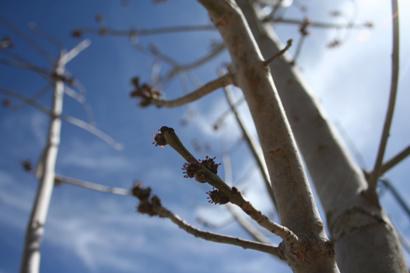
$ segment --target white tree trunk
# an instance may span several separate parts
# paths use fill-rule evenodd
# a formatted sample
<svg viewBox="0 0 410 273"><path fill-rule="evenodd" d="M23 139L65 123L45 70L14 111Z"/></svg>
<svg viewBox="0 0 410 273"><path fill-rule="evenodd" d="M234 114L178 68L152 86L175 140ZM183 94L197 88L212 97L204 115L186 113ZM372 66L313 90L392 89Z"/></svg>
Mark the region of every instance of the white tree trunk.
<svg viewBox="0 0 410 273"><path fill-rule="evenodd" d="M62 80L55 77L53 98L46 147L44 148L42 162L42 170L39 180L38 189L33 206L30 218L27 226L24 249L22 259L20 273L40 273L40 246L44 232L44 228L54 185L55 173L55 168L59 145L60 141L61 123L60 117L62 112L64 91L64 84ZM62 75L64 72L64 65L60 57L55 68L55 75Z"/></svg>
<svg viewBox="0 0 410 273"><path fill-rule="evenodd" d="M302 153L305 162L312 177L327 218L328 225L335 245L337 262L341 271L345 273L380 273L407 272L399 241L395 231L386 215L380 206L377 200L370 200L360 193L367 188L367 183L361 169L351 159L312 97L306 87L293 67L285 57L280 57L273 62L270 67L288 118L296 138L297 144ZM270 28L266 30L257 19L255 12L248 0L237 0L246 16L255 38L263 54L267 58L280 50L280 43Z"/></svg>
<svg viewBox="0 0 410 273"><path fill-rule="evenodd" d="M304 273L331 272L339 272L336 265L332 246L328 244L319 215L314 203L310 189L302 169L291 130L270 73L269 69L264 63L258 47L247 25L244 17L234 1L228 0L199 0L206 7L213 22L217 27L221 34L229 51L233 64L235 78L238 85L242 90L251 112L261 143L274 192L282 224L291 229L299 238L298 242L294 245L284 242L285 257L294 272Z"/></svg>

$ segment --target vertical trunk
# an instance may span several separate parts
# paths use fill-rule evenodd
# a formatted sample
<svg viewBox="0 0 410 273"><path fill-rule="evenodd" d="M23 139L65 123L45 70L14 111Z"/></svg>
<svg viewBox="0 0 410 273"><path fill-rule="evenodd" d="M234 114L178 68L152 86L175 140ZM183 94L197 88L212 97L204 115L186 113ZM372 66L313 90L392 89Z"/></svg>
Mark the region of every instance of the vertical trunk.
<svg viewBox="0 0 410 273"><path fill-rule="evenodd" d="M260 52L241 12L233 0L199 0L207 9L212 20L219 30L229 51L233 63L235 78L244 95L250 109L261 143L275 196L277 207L282 223L296 233L299 239L297 244L293 245L285 241L283 245L285 249L285 256L293 271L303 273L326 272L338 272L331 247L327 243L323 228L306 179L301 166L293 137L268 67L264 64Z"/></svg>
<svg viewBox="0 0 410 273"><path fill-rule="evenodd" d="M54 89L49 128L46 146L44 149L42 163L43 169L40 176L37 192L27 227L23 254L22 259L20 273L39 273L40 263L40 245L44 232L44 228L54 185L56 160L60 141L61 123L61 115L63 106L64 84L57 76L54 83ZM64 65L60 58L57 62L54 73L61 76L64 72Z"/></svg>
<svg viewBox="0 0 410 273"><path fill-rule="evenodd" d="M315 185L327 217L328 224L335 244L337 262L342 272L351 273L380 273L407 272L397 236L390 222L377 201L366 199L362 192L366 189L367 184L361 170L351 159L326 120L297 73L284 56L275 60L271 65L272 74L278 87L279 95L283 103L298 145ZM258 20L249 0L237 0L242 9L253 32L255 38L265 58L270 56L279 51L279 42L272 32L265 28Z"/></svg>

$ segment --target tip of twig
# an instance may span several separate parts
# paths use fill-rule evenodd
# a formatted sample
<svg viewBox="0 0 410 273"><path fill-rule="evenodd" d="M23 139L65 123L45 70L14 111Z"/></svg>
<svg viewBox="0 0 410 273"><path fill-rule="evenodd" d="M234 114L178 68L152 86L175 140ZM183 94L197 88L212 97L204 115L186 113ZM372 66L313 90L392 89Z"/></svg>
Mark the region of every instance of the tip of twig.
<svg viewBox="0 0 410 273"><path fill-rule="evenodd" d="M292 45L293 41L292 39L288 39L287 42L286 46L283 49L276 53L272 56L263 62L265 66L267 66L277 58L283 55Z"/></svg>

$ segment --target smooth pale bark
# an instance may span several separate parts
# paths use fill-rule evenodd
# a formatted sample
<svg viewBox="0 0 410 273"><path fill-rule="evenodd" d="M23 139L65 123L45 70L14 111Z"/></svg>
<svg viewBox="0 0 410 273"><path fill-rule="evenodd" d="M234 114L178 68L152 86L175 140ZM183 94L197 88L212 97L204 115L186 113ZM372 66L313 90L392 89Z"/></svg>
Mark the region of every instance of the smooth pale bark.
<svg viewBox="0 0 410 273"><path fill-rule="evenodd" d="M326 215L332 238L335 243L336 257L340 271L348 273L382 273L407 272L399 241L395 231L377 200L368 200L362 193L368 185L360 168L351 159L310 93L294 68L284 55L274 61L270 67L288 118L297 142L314 183ZM258 21L254 10L248 0L237 0L242 9L253 32L255 38L264 56L268 58L280 50L280 43L270 28L266 28Z"/></svg>
<svg viewBox="0 0 410 273"><path fill-rule="evenodd" d="M20 272L23 273L40 273L40 245L44 232L44 227L54 186L55 174L55 168L60 140L61 126L61 115L63 107L64 87L64 82L60 79L56 79L54 83L54 89L52 105L50 116L50 121L46 146L43 152L43 158L41 175L39 179L38 190L27 227L24 249ZM60 58L56 65L55 71L57 75L63 75L64 71L64 64Z"/></svg>
<svg viewBox="0 0 410 273"><path fill-rule="evenodd" d="M242 90L251 112L258 134L266 161L282 224L291 229L299 238L299 242L293 246L284 240L285 256L293 271L302 273L319 272L339 272L334 259L333 250L326 240L322 224L313 200L311 192L301 166L293 137L268 67L264 65L260 51L252 36L245 19L235 2L228 0L200 0L201 4L207 9L212 20L221 34L229 51L233 64L235 78L238 85Z"/></svg>

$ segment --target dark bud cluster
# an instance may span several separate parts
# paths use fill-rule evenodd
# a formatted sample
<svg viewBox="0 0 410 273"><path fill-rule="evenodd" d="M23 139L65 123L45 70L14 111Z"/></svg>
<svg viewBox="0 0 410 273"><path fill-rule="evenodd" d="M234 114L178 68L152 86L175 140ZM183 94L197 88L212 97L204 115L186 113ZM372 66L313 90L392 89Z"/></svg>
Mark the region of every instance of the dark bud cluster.
<svg viewBox="0 0 410 273"><path fill-rule="evenodd" d="M165 133L169 133L174 134L174 129L169 127L163 126L162 126L158 132L154 137L154 142L152 143L156 146L160 146L161 147L167 145L167 143L166 139L164 135Z"/></svg>
<svg viewBox="0 0 410 273"><path fill-rule="evenodd" d="M31 172L33 169L32 163L28 160L23 160L21 163L21 165L24 171L27 172Z"/></svg>
<svg viewBox="0 0 410 273"><path fill-rule="evenodd" d="M135 77L131 79L131 82L134 88L129 95L133 98L139 98L140 100L139 105L142 107L146 107L152 104L153 99L158 99L161 97L161 93L148 84L145 83L141 84L139 78Z"/></svg>
<svg viewBox="0 0 410 273"><path fill-rule="evenodd" d="M209 203L218 204L225 204L229 202L229 197L222 192L216 189L208 192L207 191L209 202Z"/></svg>
<svg viewBox="0 0 410 273"><path fill-rule="evenodd" d="M185 178L194 178L199 182L203 183L207 181L207 177L205 173L202 171L202 167L206 168L210 171L215 174L217 174L217 170L220 164L214 162L215 158L216 157L212 158L208 156L207 155L204 160L200 160L197 162L185 163L182 168L184 175Z"/></svg>
<svg viewBox="0 0 410 273"><path fill-rule="evenodd" d="M307 36L309 34L308 29L309 24L310 26L310 21L306 18L305 18L300 26L299 31L302 36Z"/></svg>
<svg viewBox="0 0 410 273"><path fill-rule="evenodd" d="M12 41L10 37L6 36L0 39L0 49L12 48L14 46Z"/></svg>
<svg viewBox="0 0 410 273"><path fill-rule="evenodd" d="M141 183L137 183L133 186L132 191L132 195L139 199L140 203L137 207L137 211L143 214L147 214L151 216L155 216L158 215L158 209L162 207L161 202L159 198L155 195L151 195L151 188L149 187L143 187Z"/></svg>
<svg viewBox="0 0 410 273"><path fill-rule="evenodd" d="M74 38L81 38L83 36L83 32L81 30L77 29L76 29L71 32L71 36Z"/></svg>
<svg viewBox="0 0 410 273"><path fill-rule="evenodd" d="M205 159L200 161L201 165L202 165L208 169L215 174L217 174L217 171L220 164L219 163L215 163L215 161L214 161L216 157L210 158L212 157L206 156Z"/></svg>
<svg viewBox="0 0 410 273"><path fill-rule="evenodd" d="M3 99L2 102L2 106L5 108L7 108L11 107L12 103L11 100L7 99Z"/></svg>

